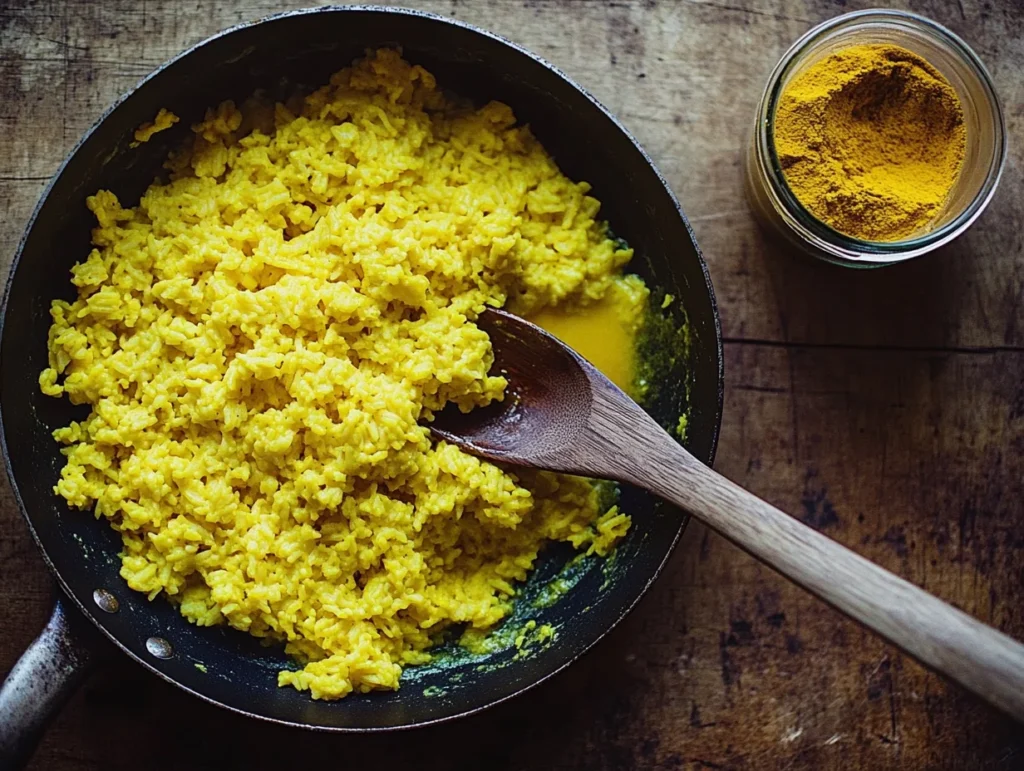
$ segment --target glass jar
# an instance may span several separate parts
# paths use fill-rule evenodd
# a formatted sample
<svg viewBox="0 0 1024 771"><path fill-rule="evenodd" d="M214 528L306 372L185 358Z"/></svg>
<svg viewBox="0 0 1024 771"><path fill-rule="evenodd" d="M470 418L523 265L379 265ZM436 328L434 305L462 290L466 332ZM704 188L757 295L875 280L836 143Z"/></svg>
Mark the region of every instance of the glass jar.
<svg viewBox="0 0 1024 771"><path fill-rule="evenodd" d="M964 41L942 26L916 14L889 10L871 10L851 13L831 19L810 30L790 48L773 71L758 106L755 127L745 155L745 181L751 204L761 220L791 243L815 257L850 267L877 267L921 256L953 240L974 222L992 199L1007 155L1003 113L989 74L980 60ZM872 43L892 44L915 52L939 71L955 89L962 103L966 133L966 149L962 170L941 211L924 232L903 240L886 242L865 241L843 235L814 217L794 196L785 181L774 147L773 125L778 98L795 75L818 60L847 46Z"/></svg>

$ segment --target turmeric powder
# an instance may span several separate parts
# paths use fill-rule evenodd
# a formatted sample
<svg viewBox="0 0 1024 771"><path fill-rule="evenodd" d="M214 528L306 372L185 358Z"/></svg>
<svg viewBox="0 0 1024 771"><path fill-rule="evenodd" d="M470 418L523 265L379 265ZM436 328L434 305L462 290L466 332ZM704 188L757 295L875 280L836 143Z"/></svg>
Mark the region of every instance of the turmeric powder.
<svg viewBox="0 0 1024 771"><path fill-rule="evenodd" d="M965 154L966 136L962 106L954 87L931 65L912 51L890 44L860 44L831 53L800 72L784 88L774 117L774 144L786 183L799 202L816 218L843 234L863 241L898 241L924 231L940 212L959 175Z"/></svg>

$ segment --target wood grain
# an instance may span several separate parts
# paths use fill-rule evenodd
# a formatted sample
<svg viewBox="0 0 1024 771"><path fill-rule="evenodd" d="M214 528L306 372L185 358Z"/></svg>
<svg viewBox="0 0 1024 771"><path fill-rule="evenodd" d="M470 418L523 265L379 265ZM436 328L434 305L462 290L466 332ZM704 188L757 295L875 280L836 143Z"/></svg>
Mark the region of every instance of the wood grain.
<svg viewBox="0 0 1024 771"><path fill-rule="evenodd" d="M876 2L812 0L435 1L405 2L489 27L540 53L583 83L638 135L679 194L710 264L726 333L726 411L717 469L784 510L792 511L839 541L1010 634L1024 639L1024 488L1024 321L1018 312L1024 287L1024 108L1024 8L1013 0L920 0L891 3L932 16L969 40L991 69L1008 114L1011 153L1000 191L982 220L953 247L920 263L858 274L794 258L764 241L742 201L739 150L767 73L787 46L813 22ZM36 769L163 769L291 767L300 751L304 762L432 769L763 769L1017 769L1024 763L1022 729L918 666L700 526L690 526L667 571L631 618L591 655L534 692L481 716L440 728L384 737L328 737L267 728L209 708L115 656L73 700L50 731L32 767ZM304 4L285 1L144 0L72 3L7 0L0 9L0 254L5 268L43 185L80 135L116 97L161 61L227 25ZM0 671L6 671L46 621L52 584L4 484L0 484Z"/></svg>

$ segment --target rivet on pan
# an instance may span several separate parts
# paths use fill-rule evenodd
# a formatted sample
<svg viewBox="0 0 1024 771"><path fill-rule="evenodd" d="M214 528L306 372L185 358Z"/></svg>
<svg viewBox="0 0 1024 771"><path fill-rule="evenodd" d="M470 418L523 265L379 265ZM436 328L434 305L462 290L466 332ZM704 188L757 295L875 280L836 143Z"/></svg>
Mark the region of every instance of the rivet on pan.
<svg viewBox="0 0 1024 771"><path fill-rule="evenodd" d="M102 610L109 613L114 613L118 611L119 607L119 603L116 597L108 591L104 589L96 589L93 593L93 599L97 606Z"/></svg>
<svg viewBox="0 0 1024 771"><path fill-rule="evenodd" d="M154 636L147 639L146 644L147 651L156 658L163 659L170 659L173 655L173 649L170 643L163 638Z"/></svg>

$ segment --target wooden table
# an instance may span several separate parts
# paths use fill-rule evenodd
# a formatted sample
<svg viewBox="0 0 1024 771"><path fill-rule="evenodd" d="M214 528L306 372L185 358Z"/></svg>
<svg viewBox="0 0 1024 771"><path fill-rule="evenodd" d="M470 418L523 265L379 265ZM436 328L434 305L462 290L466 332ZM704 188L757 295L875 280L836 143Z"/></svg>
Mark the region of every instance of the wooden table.
<svg viewBox="0 0 1024 771"><path fill-rule="evenodd" d="M1024 291L1024 78L1024 8L1014 0L920 0L907 4L947 25L971 43L990 67L1006 107L1011 137L1009 162L996 200L970 233L946 251L915 264L858 273L801 260L764 242L741 195L740 148L768 73L786 47L812 24L845 10L876 5L870 0L623 0L599 2L429 0L408 3L489 27L540 53L593 91L645 144L680 196L710 265L724 326L727 386L723 435L716 466L721 472L863 554L1020 639L1024 636L1024 321L1018 313ZM698 525L691 525L665 574L627 622L567 673L503 707L442 728L366 738L313 735L245 721L186 696L115 655L57 718L33 762L33 769L291 767L294 758L335 768L413 766L423 769L752 769L887 768L1012 769L1024 766L1024 730L909 660ZM32 207L66 152L113 100L168 56L231 24L302 4L286 0L120 0L85 4L8 0L0 11L0 248L5 270ZM49 613L53 587L4 481L0 487L0 672L9 669Z"/></svg>

